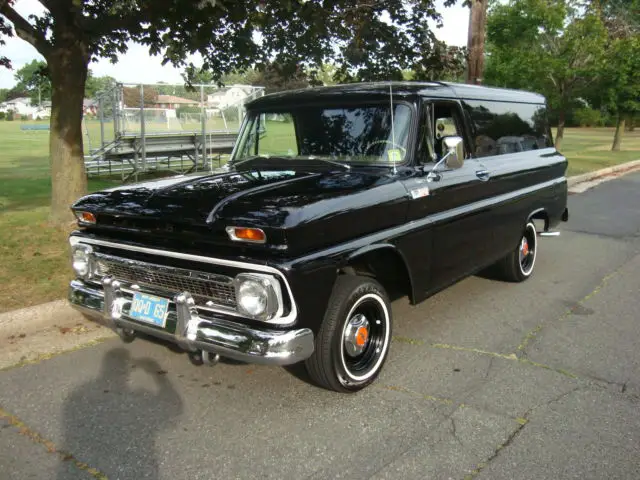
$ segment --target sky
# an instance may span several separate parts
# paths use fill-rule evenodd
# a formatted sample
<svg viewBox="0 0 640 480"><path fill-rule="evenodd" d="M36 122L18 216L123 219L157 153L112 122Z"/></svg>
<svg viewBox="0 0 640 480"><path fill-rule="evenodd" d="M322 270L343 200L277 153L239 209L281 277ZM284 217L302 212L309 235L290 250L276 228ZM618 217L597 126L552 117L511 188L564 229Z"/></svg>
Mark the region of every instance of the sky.
<svg viewBox="0 0 640 480"><path fill-rule="evenodd" d="M171 83L182 83L181 71L169 65L162 66L160 57L150 56L147 49L143 46L131 43L126 54L120 56L118 63L112 64L107 60L101 59L91 64L90 68L95 76L101 76L108 75L123 83L154 83L160 81ZM435 30L436 36L450 45L459 46L466 46L469 16L469 10L461 5L461 0L455 6L447 8L443 6L443 0L436 0L436 8L443 16L443 27ZM12 61L13 71L0 67L0 88L11 88L15 83L14 72L34 59L43 59L32 46L16 37L6 38L6 45L0 48L0 52ZM17 0L14 5L15 9L25 17L31 14L39 14L44 11L38 0Z"/></svg>

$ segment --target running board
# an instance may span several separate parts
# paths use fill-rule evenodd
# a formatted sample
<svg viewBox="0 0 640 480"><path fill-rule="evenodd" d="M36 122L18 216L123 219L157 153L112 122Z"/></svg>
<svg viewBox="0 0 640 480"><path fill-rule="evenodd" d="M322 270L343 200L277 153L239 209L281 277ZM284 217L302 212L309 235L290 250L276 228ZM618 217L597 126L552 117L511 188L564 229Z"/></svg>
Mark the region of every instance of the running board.
<svg viewBox="0 0 640 480"><path fill-rule="evenodd" d="M560 236L561 232L559 231L548 231L544 232L539 232L538 235L542 237L556 237Z"/></svg>

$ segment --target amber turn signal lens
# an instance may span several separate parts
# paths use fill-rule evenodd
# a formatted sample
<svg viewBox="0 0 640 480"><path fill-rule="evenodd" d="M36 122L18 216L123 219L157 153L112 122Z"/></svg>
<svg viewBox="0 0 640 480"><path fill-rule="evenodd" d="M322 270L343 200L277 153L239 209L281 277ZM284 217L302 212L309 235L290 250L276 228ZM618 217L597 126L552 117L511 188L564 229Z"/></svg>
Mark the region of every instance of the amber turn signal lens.
<svg viewBox="0 0 640 480"><path fill-rule="evenodd" d="M264 243L266 240L266 236L263 230L255 228L227 227L226 231L231 239L235 241L242 241L258 243Z"/></svg>
<svg viewBox="0 0 640 480"><path fill-rule="evenodd" d="M96 218L94 214L90 212L77 212L76 215L79 221L83 223L95 224L96 222Z"/></svg>

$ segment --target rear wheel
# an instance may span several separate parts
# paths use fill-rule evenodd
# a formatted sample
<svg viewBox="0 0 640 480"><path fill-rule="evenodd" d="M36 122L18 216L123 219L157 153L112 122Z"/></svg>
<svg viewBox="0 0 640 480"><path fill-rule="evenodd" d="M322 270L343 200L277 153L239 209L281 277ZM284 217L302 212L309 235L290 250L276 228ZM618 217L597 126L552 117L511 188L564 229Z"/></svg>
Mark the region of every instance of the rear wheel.
<svg viewBox="0 0 640 480"><path fill-rule="evenodd" d="M379 374L388 354L391 337L391 309L385 289L376 280L366 277L345 275L338 277L321 327L316 338L314 353L305 363L309 375L316 384L325 388L341 392L355 392L372 383Z"/></svg>
<svg viewBox="0 0 640 480"><path fill-rule="evenodd" d="M514 282L521 282L527 279L532 275L535 264L537 253L537 237L535 225L531 220L525 227L521 238L516 248L505 257L500 263L503 276L506 280Z"/></svg>

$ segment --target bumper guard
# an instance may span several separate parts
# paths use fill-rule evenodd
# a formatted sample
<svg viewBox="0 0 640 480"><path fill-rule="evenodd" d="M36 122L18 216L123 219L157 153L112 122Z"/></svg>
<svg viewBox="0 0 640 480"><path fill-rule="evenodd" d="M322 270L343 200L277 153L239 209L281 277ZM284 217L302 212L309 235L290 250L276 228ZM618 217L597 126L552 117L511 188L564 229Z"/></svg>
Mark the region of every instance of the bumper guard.
<svg viewBox="0 0 640 480"><path fill-rule="evenodd" d="M218 318L205 318L200 315L193 299L188 292L181 293L171 299L175 307L170 309L167 321L175 322L176 327L174 333L164 329L129 319L126 314L131 303L131 298L121 288L120 282L112 278L105 278L102 283L103 288L93 287L80 280L73 280L70 285L69 300L72 306L86 315L118 332L126 329L171 341L186 350L193 352L201 350L249 363L276 365L287 365L296 363L309 357L314 351L314 337L311 329L285 330L272 330L251 328L242 324Z"/></svg>

